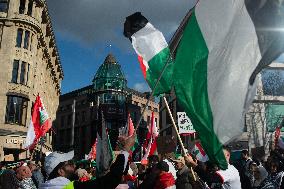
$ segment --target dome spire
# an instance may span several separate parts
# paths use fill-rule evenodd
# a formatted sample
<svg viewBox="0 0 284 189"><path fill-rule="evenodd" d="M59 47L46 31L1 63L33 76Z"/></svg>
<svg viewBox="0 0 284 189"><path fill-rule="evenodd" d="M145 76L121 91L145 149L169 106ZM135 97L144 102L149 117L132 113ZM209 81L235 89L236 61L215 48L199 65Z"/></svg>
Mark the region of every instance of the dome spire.
<svg viewBox="0 0 284 189"><path fill-rule="evenodd" d="M110 63L111 64L117 64L117 62L114 56L110 53L111 54L108 54L104 61L104 64Z"/></svg>

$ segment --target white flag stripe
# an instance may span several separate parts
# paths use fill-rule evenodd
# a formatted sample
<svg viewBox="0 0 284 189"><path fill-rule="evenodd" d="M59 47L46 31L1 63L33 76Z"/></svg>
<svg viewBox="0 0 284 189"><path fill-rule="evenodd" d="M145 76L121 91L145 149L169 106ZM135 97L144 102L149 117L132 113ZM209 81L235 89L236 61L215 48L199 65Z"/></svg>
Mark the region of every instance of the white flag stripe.
<svg viewBox="0 0 284 189"><path fill-rule="evenodd" d="M251 104L246 102L248 96L255 96L247 94L254 91L250 91L250 87L248 82L251 74L260 60L261 56L258 44L258 41L254 26L244 4L244 0L220 0L216 1L208 0L201 0L196 7L196 17L207 46L209 50L208 65L208 91L210 104L214 120L214 129L219 139L222 143L226 143L235 136L242 133L243 119L239 119L244 116L244 104Z"/></svg>
<svg viewBox="0 0 284 189"><path fill-rule="evenodd" d="M168 45L162 33L154 27L151 23L147 23L146 26L135 33L131 36L132 40L132 44L134 49L138 55L142 56L143 60L147 62L150 60L157 54L165 48L169 46ZM148 47L151 46L151 48Z"/></svg>

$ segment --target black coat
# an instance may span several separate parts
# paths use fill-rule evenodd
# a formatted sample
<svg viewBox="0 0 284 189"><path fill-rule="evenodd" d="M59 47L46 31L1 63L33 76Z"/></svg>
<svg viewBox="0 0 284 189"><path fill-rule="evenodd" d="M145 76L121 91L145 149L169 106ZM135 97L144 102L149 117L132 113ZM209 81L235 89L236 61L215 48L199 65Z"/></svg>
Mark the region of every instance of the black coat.
<svg viewBox="0 0 284 189"><path fill-rule="evenodd" d="M110 170L105 176L98 178L97 179L84 182L80 182L76 181L74 183L74 189L93 189L91 188L98 189L113 189L117 187L120 183L124 172L124 162L128 160L125 159L125 157L123 154L119 154L121 155L118 155L115 162L111 165Z"/></svg>
<svg viewBox="0 0 284 189"><path fill-rule="evenodd" d="M191 183L192 183L193 180L192 175L188 167L186 166L185 165L182 169L177 172L176 177L177 175L176 184L176 189L191 189L193 188Z"/></svg>

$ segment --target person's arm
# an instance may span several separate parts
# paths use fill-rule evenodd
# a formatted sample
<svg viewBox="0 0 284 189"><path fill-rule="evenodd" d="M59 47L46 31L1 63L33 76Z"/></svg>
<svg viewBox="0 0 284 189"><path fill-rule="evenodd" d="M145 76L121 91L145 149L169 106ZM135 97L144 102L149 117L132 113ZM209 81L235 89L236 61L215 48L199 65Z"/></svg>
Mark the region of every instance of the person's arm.
<svg viewBox="0 0 284 189"><path fill-rule="evenodd" d="M201 162L197 160L196 161L189 155L185 155L184 157L186 165L189 167L193 167L194 169L194 170L202 180L208 182L209 176L210 178L210 173L208 173L204 167L205 167L203 162Z"/></svg>
<svg viewBox="0 0 284 189"><path fill-rule="evenodd" d="M115 188L118 184L120 184L123 173L126 166L125 166L127 162L129 154L128 152L124 151L120 154L118 155L114 163L111 165L110 170L105 176L98 178L94 180L91 180L84 182L75 181L74 184L74 189L95 188L111 189Z"/></svg>
<svg viewBox="0 0 284 189"><path fill-rule="evenodd" d="M111 165L110 170L105 176L98 178L97 179L84 182L81 182L75 181L73 185L74 185L74 189L96 188L111 189L112 189L116 188L121 181L124 171L126 167L129 155L128 151L130 151L131 147L134 145L135 141L135 136L131 136L133 137L123 139L123 149L119 155L117 157L114 163Z"/></svg>

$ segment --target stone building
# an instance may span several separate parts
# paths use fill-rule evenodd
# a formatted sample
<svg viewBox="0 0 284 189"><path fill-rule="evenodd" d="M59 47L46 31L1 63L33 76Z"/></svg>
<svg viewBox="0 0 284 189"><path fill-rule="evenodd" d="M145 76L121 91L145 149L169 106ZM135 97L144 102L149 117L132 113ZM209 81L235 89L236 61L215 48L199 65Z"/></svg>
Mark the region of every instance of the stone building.
<svg viewBox="0 0 284 189"><path fill-rule="evenodd" d="M108 55L103 63L99 68L93 80L93 84L60 96L60 102L55 124L56 132L53 145L55 149L63 151L73 148L75 149L75 157L79 159L84 157L84 155L89 153L90 149L96 138L96 127L98 124L98 108L100 107L104 113L104 117L111 141L112 145L114 146L119 133L119 128L126 126L128 112L129 112L136 128L137 123L146 104L149 93L141 93L127 87L127 82L119 64L112 55ZM159 104L154 102L154 98L150 102L143 115L143 120L138 130L138 134L142 140L147 130L147 125L150 124L150 117L153 110L157 126L159 123ZM73 109L75 103L75 110Z"/></svg>
<svg viewBox="0 0 284 189"><path fill-rule="evenodd" d="M37 94L41 94L40 95L51 119L54 120L56 115L56 111L58 107L61 84L63 77L63 73L49 14L45 0L0 0L0 80L1 84L0 99L0 160L12 161L27 158L28 154L22 147L30 120L31 111L33 103ZM42 151L50 150L51 137L48 135L46 144Z"/></svg>

